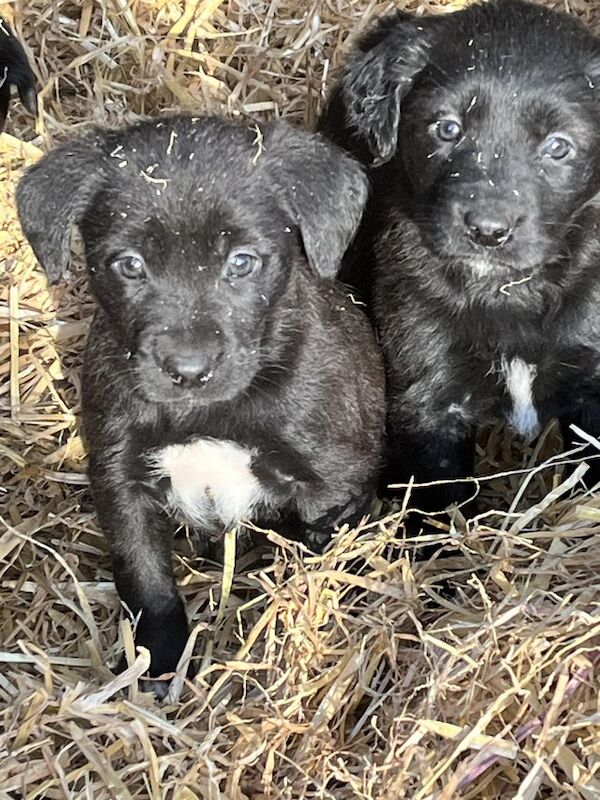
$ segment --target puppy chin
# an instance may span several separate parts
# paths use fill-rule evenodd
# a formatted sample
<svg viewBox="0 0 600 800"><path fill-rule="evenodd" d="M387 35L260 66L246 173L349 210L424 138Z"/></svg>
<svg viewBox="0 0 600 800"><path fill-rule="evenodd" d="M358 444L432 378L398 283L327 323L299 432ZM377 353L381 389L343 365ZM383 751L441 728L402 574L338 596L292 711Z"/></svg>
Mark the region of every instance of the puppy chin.
<svg viewBox="0 0 600 800"><path fill-rule="evenodd" d="M430 242L430 247L440 260L446 265L451 264L454 271L461 271L470 276L483 279L488 278L492 279L509 277L518 278L539 271L552 255L544 253L545 248L541 246L537 248L528 248L523 251L507 252L501 248L466 248L458 243L454 243L448 238L444 241L439 240Z"/></svg>
<svg viewBox="0 0 600 800"><path fill-rule="evenodd" d="M458 256L457 259L461 264L465 270L477 278L484 278L506 277L512 275L517 278L517 273L525 274L530 273L536 268L537 264L528 264L523 261L516 263L485 254L479 255Z"/></svg>

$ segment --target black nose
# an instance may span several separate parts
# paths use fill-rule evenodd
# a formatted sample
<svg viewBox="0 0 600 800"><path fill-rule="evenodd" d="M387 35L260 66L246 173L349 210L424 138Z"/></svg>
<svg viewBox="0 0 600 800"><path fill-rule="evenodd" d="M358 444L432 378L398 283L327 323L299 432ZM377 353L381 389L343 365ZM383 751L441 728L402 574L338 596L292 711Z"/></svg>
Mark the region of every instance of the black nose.
<svg viewBox="0 0 600 800"><path fill-rule="evenodd" d="M211 376L211 372L209 360L200 352L192 351L190 352L182 352L170 355L165 358L162 365L162 369L171 379L173 383L190 385L191 384L207 382Z"/></svg>
<svg viewBox="0 0 600 800"><path fill-rule="evenodd" d="M491 214L479 213L475 211L470 211L465 214L464 219L467 230L467 234L474 243L487 247L497 247L506 244L510 239L512 235L512 227L510 222L501 214Z"/></svg>

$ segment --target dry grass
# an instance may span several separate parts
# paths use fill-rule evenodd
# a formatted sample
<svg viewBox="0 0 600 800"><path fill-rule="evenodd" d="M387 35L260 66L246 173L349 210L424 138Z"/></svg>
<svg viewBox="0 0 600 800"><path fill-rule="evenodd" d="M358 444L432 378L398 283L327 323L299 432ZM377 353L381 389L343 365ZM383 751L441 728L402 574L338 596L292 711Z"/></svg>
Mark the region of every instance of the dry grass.
<svg viewBox="0 0 600 800"><path fill-rule="evenodd" d="M440 529L440 540L460 545L457 556L412 565L410 541L401 549L390 544L402 531L400 514L339 535L327 556L303 559L297 547L265 533L277 547L237 563L231 594L218 626L221 569L193 558L183 540L177 570L205 664L194 685L177 683L171 702L159 707L141 688L146 654L141 652L130 671L116 680L107 669L124 642L131 649L131 629L121 624L106 552L86 490L84 453L77 429L80 352L92 306L80 270L69 285L49 289L19 231L13 208L13 188L22 171L44 148L94 122L111 124L181 108L258 115L287 114L311 126L322 102L322 90L345 51L348 34L394 4L375 0L132 0L17 0L0 8L11 19L35 56L45 110L37 133L15 107L9 133L0 139L0 248L3 276L0 306L0 517L0 798L169 798L173 799L345 798L600 798L600 721L597 665L600 658L600 609L596 595L600 565L600 497L575 491L553 467L535 471L559 446L551 429L535 451L514 442L498 427L481 438L480 473L496 473L510 465L523 471L481 482L484 506L500 510L451 531ZM597 0L565 0L558 4L600 26ZM409 1L400 6L441 14L450 4Z"/></svg>

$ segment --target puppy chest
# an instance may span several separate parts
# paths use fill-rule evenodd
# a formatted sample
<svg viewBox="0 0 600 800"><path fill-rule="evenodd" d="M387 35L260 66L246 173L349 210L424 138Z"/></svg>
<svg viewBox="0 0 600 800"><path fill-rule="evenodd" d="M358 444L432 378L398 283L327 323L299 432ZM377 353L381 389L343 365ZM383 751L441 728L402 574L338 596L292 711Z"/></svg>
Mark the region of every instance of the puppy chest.
<svg viewBox="0 0 600 800"><path fill-rule="evenodd" d="M535 402L533 388L537 373L537 365L529 364L519 357L510 359L503 357L501 361L501 370L509 403L509 409L507 415L508 422L517 433L529 439L533 438L539 433L540 427L538 412Z"/></svg>
<svg viewBox="0 0 600 800"><path fill-rule="evenodd" d="M233 442L202 438L187 444L168 446L152 454L153 469L158 476L169 480L168 501L172 509L194 525L211 528L220 525L224 527L233 525L243 519L251 518L258 506L269 503L267 493L253 472L252 461L256 453Z"/></svg>

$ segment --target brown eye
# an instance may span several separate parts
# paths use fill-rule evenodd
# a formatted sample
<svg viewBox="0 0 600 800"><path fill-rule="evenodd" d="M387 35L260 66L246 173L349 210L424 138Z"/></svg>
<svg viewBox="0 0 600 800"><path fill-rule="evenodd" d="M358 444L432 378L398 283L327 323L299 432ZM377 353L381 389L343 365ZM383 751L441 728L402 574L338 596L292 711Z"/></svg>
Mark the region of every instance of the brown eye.
<svg viewBox="0 0 600 800"><path fill-rule="evenodd" d="M124 277L128 279L139 279L145 276L145 264L143 258L137 254L132 253L130 254L125 254L116 259L111 262L111 267L118 272Z"/></svg>
<svg viewBox="0 0 600 800"><path fill-rule="evenodd" d="M248 276L259 268L262 264L262 260L256 253L249 251L236 250L230 253L226 263L225 272L226 277L231 278L242 278Z"/></svg>

